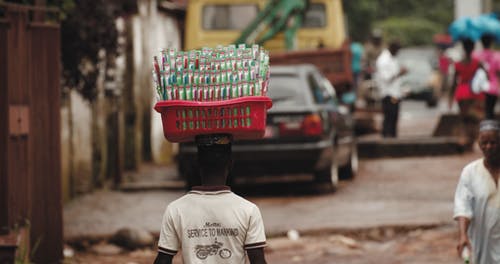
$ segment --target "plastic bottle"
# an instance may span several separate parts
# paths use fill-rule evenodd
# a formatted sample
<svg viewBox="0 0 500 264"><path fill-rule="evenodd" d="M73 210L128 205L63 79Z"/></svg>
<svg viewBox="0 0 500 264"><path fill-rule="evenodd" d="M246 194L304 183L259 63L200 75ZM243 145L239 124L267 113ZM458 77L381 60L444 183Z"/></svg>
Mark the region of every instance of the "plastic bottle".
<svg viewBox="0 0 500 264"><path fill-rule="evenodd" d="M468 247L464 247L461 253L461 256L464 264L471 264L471 255Z"/></svg>

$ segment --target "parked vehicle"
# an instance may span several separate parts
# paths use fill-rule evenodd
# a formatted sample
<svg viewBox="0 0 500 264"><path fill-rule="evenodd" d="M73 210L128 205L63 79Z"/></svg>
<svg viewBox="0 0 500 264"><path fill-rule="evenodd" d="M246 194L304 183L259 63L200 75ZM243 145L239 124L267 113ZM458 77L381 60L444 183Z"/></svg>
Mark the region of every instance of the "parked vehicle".
<svg viewBox="0 0 500 264"><path fill-rule="evenodd" d="M186 27L184 45L185 51L206 46L211 47L218 45L248 43L246 44L259 43L271 52L271 65L281 64L288 65L300 63L308 63L316 65L320 70L340 92L346 91L352 87L351 57L349 44L347 37L343 7L341 0L241 0L190 0L187 4L185 21ZM292 34L284 33L293 28L292 22L301 20L303 24ZM280 20L289 21L281 27L272 28ZM294 17L304 12L303 20ZM291 45L290 39L294 39L295 45Z"/></svg>
<svg viewBox="0 0 500 264"><path fill-rule="evenodd" d="M402 49L398 54L397 58L399 62L407 68L408 72L402 78L402 84L406 94L405 98L407 99L420 100L425 101L428 107L433 107L437 106L439 96L441 89L441 77L437 68L437 62L432 60L436 60L437 54L433 53L433 50L419 49Z"/></svg>
<svg viewBox="0 0 500 264"><path fill-rule="evenodd" d="M314 65L296 65L294 66L272 66L271 71L270 86L268 94L273 100L273 107L268 111L266 132L264 138L260 140L236 141L233 145L233 157L234 163L232 176L233 182L240 178L264 175L271 177L281 175L312 174L317 182L327 183L333 188L337 187L339 177L352 178L356 174L358 162L353 118L347 107L339 104L334 87ZM196 155L196 146L192 144L180 144L178 160L180 175L185 176L189 186L196 183L191 182L190 177L196 178L197 170L195 165Z"/></svg>

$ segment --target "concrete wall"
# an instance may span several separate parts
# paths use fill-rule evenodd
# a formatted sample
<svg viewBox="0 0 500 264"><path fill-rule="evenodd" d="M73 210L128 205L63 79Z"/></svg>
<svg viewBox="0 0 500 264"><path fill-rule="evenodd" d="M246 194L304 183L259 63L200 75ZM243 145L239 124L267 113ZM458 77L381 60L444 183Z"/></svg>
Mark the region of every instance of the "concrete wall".
<svg viewBox="0 0 500 264"><path fill-rule="evenodd" d="M492 11L492 0L455 0L455 18L465 17L463 16L473 17L478 15L482 13L487 13Z"/></svg>
<svg viewBox="0 0 500 264"><path fill-rule="evenodd" d="M92 137L91 133L92 119L92 112L89 103L82 98L76 91L70 91L61 109L61 117L62 163L62 174L63 196L64 200L66 201L76 194L89 192L92 188Z"/></svg>
<svg viewBox="0 0 500 264"><path fill-rule="evenodd" d="M179 48L181 44L180 33L175 17L164 12L159 12L156 7L158 1L152 0L143 0L139 2L139 15L134 18L134 61L137 77L134 82L134 88L137 101L142 106L139 106L140 116L140 122L151 122L151 136L150 145L153 161L162 164L168 164L172 162L172 156L175 151L175 147L164 139L160 115L153 110L153 107L156 102L156 92L152 85L152 59L154 55L158 55L161 49L172 47ZM141 141L142 137L137 139Z"/></svg>
<svg viewBox="0 0 500 264"><path fill-rule="evenodd" d="M106 62L104 53L97 85L98 95L96 100L92 103L87 102L75 91L68 92L61 109L62 175L64 201L81 193L86 193L103 186L106 181L110 181L125 168L138 169L145 159L161 164L170 164L176 147L165 140L162 129L160 115L152 109L156 100L155 91L152 84L152 58L162 49L170 47L180 48L180 33L176 19L172 14L157 10L157 0L138 0L138 15L117 19L117 28L122 33L118 41L122 47L122 53L115 60L113 69L115 73L111 84L106 75L106 71L111 63ZM111 157L117 152L119 163ZM114 120L114 126L110 126L109 120ZM113 143L107 142L117 136ZM110 89L114 95L110 95Z"/></svg>

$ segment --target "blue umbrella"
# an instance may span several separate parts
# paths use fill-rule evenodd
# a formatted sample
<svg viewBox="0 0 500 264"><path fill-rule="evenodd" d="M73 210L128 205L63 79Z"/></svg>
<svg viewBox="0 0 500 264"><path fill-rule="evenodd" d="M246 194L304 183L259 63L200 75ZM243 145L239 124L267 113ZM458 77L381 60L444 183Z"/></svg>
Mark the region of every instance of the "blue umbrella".
<svg viewBox="0 0 500 264"><path fill-rule="evenodd" d="M472 19L469 17L462 17L452 22L449 27L448 30L454 41L460 40L463 39L468 38L474 41L476 41L480 38L481 34L481 32L479 28L476 23L474 23Z"/></svg>
<svg viewBox="0 0 500 264"><path fill-rule="evenodd" d="M500 23L495 14L485 14L474 18L472 21L473 26L479 29L481 35L487 34L491 35L495 37L497 41L500 41Z"/></svg>

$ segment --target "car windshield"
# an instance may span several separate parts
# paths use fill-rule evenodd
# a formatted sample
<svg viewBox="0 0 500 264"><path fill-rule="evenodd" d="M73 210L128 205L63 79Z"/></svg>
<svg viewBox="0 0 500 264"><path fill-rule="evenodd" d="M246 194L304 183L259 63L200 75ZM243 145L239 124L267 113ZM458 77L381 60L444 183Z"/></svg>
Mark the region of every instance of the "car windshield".
<svg viewBox="0 0 500 264"><path fill-rule="evenodd" d="M432 74L433 69L429 61L422 59L415 59L405 58L400 60L401 65L402 65L408 69L408 73L404 75L402 79L405 83L409 82L415 85L425 85Z"/></svg>
<svg viewBox="0 0 500 264"><path fill-rule="evenodd" d="M243 4L229 5L230 4L224 5L208 5L204 6L203 13L203 28L207 30L242 30L257 16L258 12L258 5L247 5Z"/></svg>
<svg viewBox="0 0 500 264"><path fill-rule="evenodd" d="M429 74L432 72L432 68L431 64L427 61L426 60L406 59L401 59L401 64L405 66L409 71L410 74L415 75L420 75L420 76Z"/></svg>
<svg viewBox="0 0 500 264"><path fill-rule="evenodd" d="M296 105L302 105L305 101L304 95L300 88L301 88L300 84L302 82L298 75L290 74L271 74L268 95L273 101L273 103Z"/></svg>
<svg viewBox="0 0 500 264"><path fill-rule="evenodd" d="M326 23L326 8L324 4L316 3L318 4L310 4L310 5L306 12L304 17L304 21L302 25L302 28L318 28L325 27Z"/></svg>

